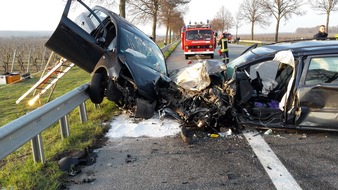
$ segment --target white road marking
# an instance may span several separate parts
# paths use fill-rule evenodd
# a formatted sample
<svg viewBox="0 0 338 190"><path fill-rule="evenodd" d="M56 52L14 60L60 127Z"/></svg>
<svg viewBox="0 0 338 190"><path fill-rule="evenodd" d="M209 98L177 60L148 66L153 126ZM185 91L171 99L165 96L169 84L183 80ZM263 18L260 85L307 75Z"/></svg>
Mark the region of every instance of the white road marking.
<svg viewBox="0 0 338 190"><path fill-rule="evenodd" d="M251 130L246 130L242 132L250 145L266 171L271 179L277 190L290 190L288 189L296 190L300 190L302 189L285 167L262 137L255 129Z"/></svg>

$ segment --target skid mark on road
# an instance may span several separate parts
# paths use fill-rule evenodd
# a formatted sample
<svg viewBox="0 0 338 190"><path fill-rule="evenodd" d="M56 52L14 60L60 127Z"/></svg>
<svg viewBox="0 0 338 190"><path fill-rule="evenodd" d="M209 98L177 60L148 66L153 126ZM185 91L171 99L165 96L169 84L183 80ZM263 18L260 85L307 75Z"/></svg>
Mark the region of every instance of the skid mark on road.
<svg viewBox="0 0 338 190"><path fill-rule="evenodd" d="M288 189L296 190L300 190L302 189L285 167L262 137L255 129L251 130L247 130L243 131L243 133L249 144L252 148L258 158L271 179L277 190L290 190Z"/></svg>

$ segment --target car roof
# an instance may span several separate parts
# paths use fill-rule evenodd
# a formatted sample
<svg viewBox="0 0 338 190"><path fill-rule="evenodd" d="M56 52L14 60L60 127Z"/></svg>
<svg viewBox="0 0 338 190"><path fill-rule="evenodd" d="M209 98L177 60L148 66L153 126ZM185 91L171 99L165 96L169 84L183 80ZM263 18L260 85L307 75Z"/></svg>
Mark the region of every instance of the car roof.
<svg viewBox="0 0 338 190"><path fill-rule="evenodd" d="M282 42L266 45L255 48L249 47L250 49L240 56L234 60L227 64L227 75L232 77L232 73L235 66L239 68L244 67L258 61L268 60L273 58L277 52L285 50L291 50L295 58L302 56L311 55L315 55L322 54L320 55L331 54L338 54L338 40L324 40L320 41L316 40L301 40L303 41L298 41Z"/></svg>
<svg viewBox="0 0 338 190"><path fill-rule="evenodd" d="M290 50L295 54L299 53L303 53L317 51L323 51L323 50L327 51L331 49L332 50L337 51L338 47L338 41L336 40L320 40L322 41L314 40L308 40L306 41L299 41L283 42L267 45L257 48L251 50L252 53L258 55L262 55L266 54L275 53L282 50Z"/></svg>

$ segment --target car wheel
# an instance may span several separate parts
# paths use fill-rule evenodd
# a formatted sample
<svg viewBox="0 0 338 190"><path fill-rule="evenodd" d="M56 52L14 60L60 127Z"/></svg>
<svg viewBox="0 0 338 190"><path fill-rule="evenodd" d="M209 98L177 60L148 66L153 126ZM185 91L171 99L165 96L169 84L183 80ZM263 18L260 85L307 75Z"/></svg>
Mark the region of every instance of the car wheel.
<svg viewBox="0 0 338 190"><path fill-rule="evenodd" d="M210 55L211 59L214 59L214 54L212 54Z"/></svg>
<svg viewBox="0 0 338 190"><path fill-rule="evenodd" d="M95 104L99 104L103 101L104 95L104 90L103 83L104 75L101 73L94 73L94 75L92 77L90 85L89 94L91 101Z"/></svg>
<svg viewBox="0 0 338 190"><path fill-rule="evenodd" d="M187 60L188 59L188 55L185 55L185 59Z"/></svg>

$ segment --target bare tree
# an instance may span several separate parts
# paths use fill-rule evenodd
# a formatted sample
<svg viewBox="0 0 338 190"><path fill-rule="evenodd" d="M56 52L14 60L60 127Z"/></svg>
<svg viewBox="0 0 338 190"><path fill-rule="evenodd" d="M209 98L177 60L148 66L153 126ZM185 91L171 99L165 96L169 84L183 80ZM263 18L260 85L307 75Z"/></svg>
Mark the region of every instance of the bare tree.
<svg viewBox="0 0 338 190"><path fill-rule="evenodd" d="M176 19L182 18L180 16L182 15L184 11L179 9L181 5L184 5L190 2L190 0L163 0L161 4L159 22L166 26L166 34L165 43L168 43L168 39L170 31L172 25L171 23Z"/></svg>
<svg viewBox="0 0 338 190"><path fill-rule="evenodd" d="M126 17L125 10L126 4L126 0L120 0L119 7L119 13L121 17L125 18Z"/></svg>
<svg viewBox="0 0 338 190"><path fill-rule="evenodd" d="M172 31L175 34L173 35L180 36L181 34L181 32L182 26L186 25L184 24L184 20L182 14L178 15L179 14L175 15L174 14L173 21L171 23L170 27Z"/></svg>
<svg viewBox="0 0 338 190"><path fill-rule="evenodd" d="M336 7L338 2L338 0L309 0L309 2L312 8L313 9L321 14L326 14L326 31L328 34L329 24L330 16L331 12L338 11L338 7Z"/></svg>
<svg viewBox="0 0 338 190"><path fill-rule="evenodd" d="M235 22L236 32L235 36L237 41L238 37L239 39L238 32L239 27L243 26L242 25L241 19L239 15L239 12L237 12Z"/></svg>
<svg viewBox="0 0 338 190"><path fill-rule="evenodd" d="M276 19L277 23L276 22L275 38L275 42L279 41L278 40L278 37L280 21L284 18L285 21L289 20L294 15L302 15L306 13L300 9L303 4L303 0L262 0L261 4L265 10L266 11Z"/></svg>
<svg viewBox="0 0 338 190"><path fill-rule="evenodd" d="M232 15L230 11L223 6L222 6L216 14L215 18L213 19L211 23L213 28L215 31L219 31L224 32L222 31L227 31L233 27L234 25L233 20L234 20Z"/></svg>
<svg viewBox="0 0 338 190"><path fill-rule="evenodd" d="M166 35L166 43L171 43L172 41L172 34L177 35L179 34L180 36L180 32L183 25L184 27L184 20L181 12L176 12L172 15L171 19L172 18L170 23L168 27L169 29L168 34L168 38Z"/></svg>
<svg viewBox="0 0 338 190"><path fill-rule="evenodd" d="M251 23L251 40L255 39L254 38L254 30L255 24L258 24L262 27L270 25L269 20L268 14L264 10L262 4L259 2L262 0L244 0L240 6L238 14L238 19L241 20L245 20L250 23Z"/></svg>
<svg viewBox="0 0 338 190"><path fill-rule="evenodd" d="M211 28L215 31L219 32L223 32L223 28L224 28L221 20L217 18L213 18L210 22Z"/></svg>
<svg viewBox="0 0 338 190"><path fill-rule="evenodd" d="M132 22L138 23L138 24L142 23L146 23L150 20L152 20L152 37L155 42L156 40L156 30L158 22L158 17L160 6L163 0L139 0L137 1L127 0L127 2L130 8L130 13L132 16Z"/></svg>

